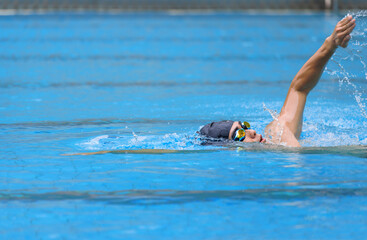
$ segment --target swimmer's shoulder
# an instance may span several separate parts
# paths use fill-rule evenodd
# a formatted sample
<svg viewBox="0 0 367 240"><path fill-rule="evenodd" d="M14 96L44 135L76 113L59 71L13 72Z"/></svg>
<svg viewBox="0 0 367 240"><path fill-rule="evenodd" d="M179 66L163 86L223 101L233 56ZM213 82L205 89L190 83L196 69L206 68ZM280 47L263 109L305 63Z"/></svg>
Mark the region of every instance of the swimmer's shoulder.
<svg viewBox="0 0 367 240"><path fill-rule="evenodd" d="M291 147L301 147L301 146L298 140L295 136L294 134L284 122L280 120L274 120L266 126L264 133L266 139L271 143L279 145L285 145Z"/></svg>

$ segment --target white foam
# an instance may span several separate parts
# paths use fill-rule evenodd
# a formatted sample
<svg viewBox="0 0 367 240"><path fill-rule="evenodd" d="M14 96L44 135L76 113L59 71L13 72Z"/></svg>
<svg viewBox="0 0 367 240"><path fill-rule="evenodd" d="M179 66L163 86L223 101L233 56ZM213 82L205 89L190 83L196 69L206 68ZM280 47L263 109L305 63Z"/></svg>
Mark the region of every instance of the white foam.
<svg viewBox="0 0 367 240"><path fill-rule="evenodd" d="M357 133L349 134L342 133L326 132L321 132L323 133L314 132L316 133L312 136L307 137L301 140L300 142L302 146L323 146L321 147L330 146L340 146L353 145L357 145L361 144L359 137Z"/></svg>
<svg viewBox="0 0 367 240"><path fill-rule="evenodd" d="M109 137L108 135L102 135L100 136L94 137L94 138L85 142L80 143L79 146L85 149L90 150L99 150L100 148L100 141Z"/></svg>
<svg viewBox="0 0 367 240"><path fill-rule="evenodd" d="M86 150L114 150L137 149L161 149L184 150L190 150L201 149L203 148L208 149L207 145L206 147L202 146L200 141L194 131L189 133L184 133L180 134L176 133L172 133L161 135L142 135L132 134L128 136L114 136L104 135L93 138L79 144L78 145Z"/></svg>

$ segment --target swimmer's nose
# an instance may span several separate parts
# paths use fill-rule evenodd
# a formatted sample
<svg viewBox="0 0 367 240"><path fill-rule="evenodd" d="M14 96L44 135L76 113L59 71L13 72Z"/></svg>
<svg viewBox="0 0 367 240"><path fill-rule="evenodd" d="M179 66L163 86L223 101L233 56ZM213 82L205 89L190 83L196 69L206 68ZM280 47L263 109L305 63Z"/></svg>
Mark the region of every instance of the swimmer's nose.
<svg viewBox="0 0 367 240"><path fill-rule="evenodd" d="M246 135L247 133L249 137L250 135L250 138L255 138L256 136L256 131L251 129L247 129L249 130L246 130Z"/></svg>

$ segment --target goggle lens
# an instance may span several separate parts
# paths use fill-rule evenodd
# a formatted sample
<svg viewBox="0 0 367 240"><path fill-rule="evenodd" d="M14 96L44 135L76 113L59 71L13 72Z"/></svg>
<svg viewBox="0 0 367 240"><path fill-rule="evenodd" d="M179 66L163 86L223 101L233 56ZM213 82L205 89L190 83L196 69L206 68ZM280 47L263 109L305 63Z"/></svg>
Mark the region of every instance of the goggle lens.
<svg viewBox="0 0 367 240"><path fill-rule="evenodd" d="M244 121L243 123L242 121L242 125L246 128L244 129L250 129L250 124L248 122Z"/></svg>
<svg viewBox="0 0 367 240"><path fill-rule="evenodd" d="M246 134L245 129L241 128L242 129L238 129L235 133L235 137L234 140L237 141L243 141L245 138Z"/></svg>

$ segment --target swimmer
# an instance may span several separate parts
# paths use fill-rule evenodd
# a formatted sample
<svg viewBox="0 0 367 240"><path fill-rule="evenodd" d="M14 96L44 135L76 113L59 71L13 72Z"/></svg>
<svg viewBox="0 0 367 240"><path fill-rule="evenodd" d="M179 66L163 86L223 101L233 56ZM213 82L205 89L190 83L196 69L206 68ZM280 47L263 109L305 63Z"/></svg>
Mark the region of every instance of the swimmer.
<svg viewBox="0 0 367 240"><path fill-rule="evenodd" d="M350 34L355 27L356 23L352 16L349 15L338 22L332 34L325 40L323 44L309 60L302 67L291 82L286 98L278 118L274 120L265 127L265 135L271 143L284 145L294 147L300 147L299 139L302 131L304 106L305 107L307 96L312 89L316 86L322 74L327 63L339 46L346 48L351 38ZM250 128L250 124L246 122L232 121L228 121L213 122L206 125L200 129L200 134L212 138L219 138L247 142L256 142L265 143L266 139L260 134L256 133L256 131Z"/></svg>

